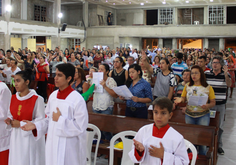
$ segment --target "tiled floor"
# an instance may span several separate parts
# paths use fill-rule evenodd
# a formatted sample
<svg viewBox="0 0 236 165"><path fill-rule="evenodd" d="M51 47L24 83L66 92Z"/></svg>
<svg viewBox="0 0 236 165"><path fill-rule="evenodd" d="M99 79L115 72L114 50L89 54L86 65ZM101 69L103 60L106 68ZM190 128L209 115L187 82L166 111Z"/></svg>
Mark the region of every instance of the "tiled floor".
<svg viewBox="0 0 236 165"><path fill-rule="evenodd" d="M225 120L224 125L223 142L223 148L225 152L225 155L221 156L222 155L219 155L217 163L217 165L236 165L236 98L236 90L233 95L233 98L229 98L227 103L226 116ZM108 165L108 160L103 158L105 157L103 156L99 158L97 158L97 165Z"/></svg>

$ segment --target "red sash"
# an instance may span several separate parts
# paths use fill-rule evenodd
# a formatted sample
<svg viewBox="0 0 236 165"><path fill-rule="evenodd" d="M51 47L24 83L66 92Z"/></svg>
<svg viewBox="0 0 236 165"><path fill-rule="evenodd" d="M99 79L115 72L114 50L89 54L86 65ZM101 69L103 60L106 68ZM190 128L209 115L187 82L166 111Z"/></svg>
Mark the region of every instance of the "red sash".
<svg viewBox="0 0 236 165"><path fill-rule="evenodd" d="M16 95L12 95L10 106L10 111L13 117L13 119L20 120L18 121L27 120L32 121L34 106L35 108L36 99L37 101L38 96L34 95L31 98L21 101L16 98Z"/></svg>

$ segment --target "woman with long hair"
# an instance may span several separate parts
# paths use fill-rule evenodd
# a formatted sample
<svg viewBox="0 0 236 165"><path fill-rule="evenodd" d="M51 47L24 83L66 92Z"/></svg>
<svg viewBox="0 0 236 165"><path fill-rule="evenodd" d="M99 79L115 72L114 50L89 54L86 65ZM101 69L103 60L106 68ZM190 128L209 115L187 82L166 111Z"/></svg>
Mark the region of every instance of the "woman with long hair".
<svg viewBox="0 0 236 165"><path fill-rule="evenodd" d="M129 89L133 95L133 97L129 100L126 101L126 108L125 115L128 117L132 117L143 118L147 119L148 115L148 111L147 108L146 103L150 103L153 99L152 96L151 85L147 81L142 78L142 73L141 66L137 64L132 64L131 66L130 64L128 71L129 75L129 79L131 79L130 83L128 86ZM120 96L119 98L122 100L124 100L124 98Z"/></svg>
<svg viewBox="0 0 236 165"><path fill-rule="evenodd" d="M231 92L229 98L232 98L233 90L235 86L235 61L232 55L230 55L227 60L228 66L228 71L230 75L231 79L231 83L230 90Z"/></svg>
<svg viewBox="0 0 236 165"><path fill-rule="evenodd" d="M89 88L89 84L86 81L85 73L83 69L81 68L75 68L74 84L73 82L72 87L72 88L81 94L86 92Z"/></svg>
<svg viewBox="0 0 236 165"><path fill-rule="evenodd" d="M45 136L41 137L39 140L35 141L35 136L37 136L37 130L29 131L23 131L20 127L27 123L24 121L26 120L34 122L41 120L45 118L44 107L45 105L42 97L38 96L35 90L29 89L30 81L31 83L31 79L32 69L27 69L24 71L17 72L14 78L15 86L17 93L11 97L10 110L8 113L8 118L4 121L7 125L7 129L11 130L10 144L9 153L9 165L16 165L14 164L23 165L41 165L45 164Z"/></svg>
<svg viewBox="0 0 236 165"><path fill-rule="evenodd" d="M188 103L186 108L185 115L185 122L188 124L192 124L209 126L210 120L210 109L214 107L216 103L215 98L214 90L213 89L206 81L205 75L204 72L201 67L200 67L196 65L191 68L191 72L190 83L186 84L183 90L181 97L176 98L175 100L175 104L183 103L187 102ZM207 97L208 97L207 102L203 104L198 104L196 101L193 105L193 101L189 102L192 96L193 98L194 96L199 98L200 100L202 96ZM206 153L206 146L199 146L199 154L201 155L205 155Z"/></svg>

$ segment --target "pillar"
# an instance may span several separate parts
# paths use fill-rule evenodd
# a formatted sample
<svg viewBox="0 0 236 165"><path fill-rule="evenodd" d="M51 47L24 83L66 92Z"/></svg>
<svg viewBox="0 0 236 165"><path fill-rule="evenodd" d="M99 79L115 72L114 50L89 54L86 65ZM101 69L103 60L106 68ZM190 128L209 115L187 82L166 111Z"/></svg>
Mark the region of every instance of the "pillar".
<svg viewBox="0 0 236 165"><path fill-rule="evenodd" d="M203 43L203 48L207 48L208 50L209 46L209 42L208 38L204 38Z"/></svg>
<svg viewBox="0 0 236 165"><path fill-rule="evenodd" d="M173 20L173 24L176 25L178 24L178 8L175 7L173 10L174 14L173 13L174 19Z"/></svg>
<svg viewBox="0 0 236 165"><path fill-rule="evenodd" d="M27 20L27 0L21 0L21 19L26 20Z"/></svg>
<svg viewBox="0 0 236 165"><path fill-rule="evenodd" d="M158 39L158 44L159 48L161 48L162 50L163 46L163 39L161 38Z"/></svg>
<svg viewBox="0 0 236 165"><path fill-rule="evenodd" d="M209 24L208 15L209 15L208 6L205 6L204 9L204 24Z"/></svg>
<svg viewBox="0 0 236 165"><path fill-rule="evenodd" d="M115 35L114 38L114 44L113 49L117 48L115 47L120 47L120 45L119 36Z"/></svg>
<svg viewBox="0 0 236 165"><path fill-rule="evenodd" d="M85 1L83 3L83 18L85 27L88 27L88 3L89 2Z"/></svg>
<svg viewBox="0 0 236 165"><path fill-rule="evenodd" d="M61 22L61 18L58 17L58 14L61 13L61 0L55 0L53 6L53 23L57 24L58 29L60 29ZM59 31L57 37L56 35L57 39L56 41L55 39L56 45L57 46L53 47L51 48L53 49L58 46L60 46L60 41L61 43L60 38L60 34Z"/></svg>
<svg viewBox="0 0 236 165"><path fill-rule="evenodd" d="M5 51L9 49L10 49L10 29L9 25L11 13L6 11L5 8L5 6L10 5L11 5L11 0L6 0L2 2L2 7L3 5L2 12L4 17L6 22L7 22L7 30L5 32L5 37L4 35L5 41Z"/></svg>
<svg viewBox="0 0 236 165"><path fill-rule="evenodd" d="M172 40L172 49L175 49L173 50L177 49L177 40L178 39L174 38Z"/></svg>
<svg viewBox="0 0 236 165"><path fill-rule="evenodd" d="M21 43L22 47L22 49L25 49L25 47L28 47L28 36L23 36L22 34L21 41L22 45Z"/></svg>
<svg viewBox="0 0 236 165"><path fill-rule="evenodd" d="M222 48L223 51L225 48L225 39L224 38L220 38L219 41L219 52Z"/></svg>

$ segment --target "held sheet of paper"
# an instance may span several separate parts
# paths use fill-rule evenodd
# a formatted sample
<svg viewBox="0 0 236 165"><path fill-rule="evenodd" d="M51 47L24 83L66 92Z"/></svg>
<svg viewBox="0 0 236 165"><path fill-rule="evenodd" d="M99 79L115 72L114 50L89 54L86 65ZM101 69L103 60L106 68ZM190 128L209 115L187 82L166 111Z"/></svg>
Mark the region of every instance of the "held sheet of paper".
<svg viewBox="0 0 236 165"><path fill-rule="evenodd" d="M188 105L195 106L201 106L206 104L208 100L208 96L206 95L202 96L190 96L188 101Z"/></svg>
<svg viewBox="0 0 236 165"><path fill-rule="evenodd" d="M103 93L103 87L100 83L103 79L103 72L93 72L93 84L95 84L95 88L94 92Z"/></svg>
<svg viewBox="0 0 236 165"><path fill-rule="evenodd" d="M126 85L121 85L123 86L115 87L114 86L113 91L118 95L123 97L127 100L128 100L132 99L130 98L133 97L132 93L130 91L127 87Z"/></svg>

